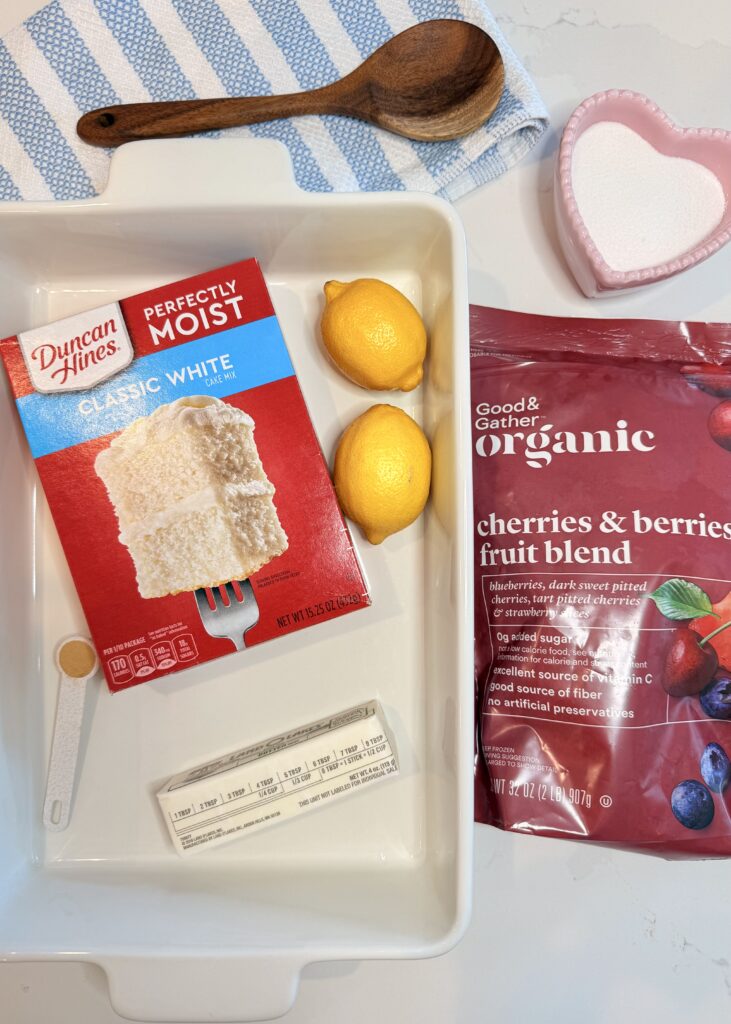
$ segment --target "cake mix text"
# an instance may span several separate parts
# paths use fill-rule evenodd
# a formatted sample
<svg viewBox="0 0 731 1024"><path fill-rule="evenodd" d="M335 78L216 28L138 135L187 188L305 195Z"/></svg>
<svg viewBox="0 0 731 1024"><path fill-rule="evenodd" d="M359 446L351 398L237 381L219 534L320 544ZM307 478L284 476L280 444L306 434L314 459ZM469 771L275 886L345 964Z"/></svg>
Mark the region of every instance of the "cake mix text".
<svg viewBox="0 0 731 1024"><path fill-rule="evenodd" d="M162 342L172 343L199 333L201 329L224 328L243 322L244 316L242 306L244 298L237 290L236 280L230 280L178 296L145 308L144 314L153 344L157 346Z"/></svg>
<svg viewBox="0 0 731 1024"><path fill-rule="evenodd" d="M185 364L164 373L164 379L175 388L199 381L208 388L220 383L224 380L234 380L236 376L235 367L230 353L222 353L194 363ZM83 416L102 413L129 402L144 400L147 395L160 393L161 387L161 379L155 375L132 382L101 394L92 394L82 399L78 405L78 411Z"/></svg>

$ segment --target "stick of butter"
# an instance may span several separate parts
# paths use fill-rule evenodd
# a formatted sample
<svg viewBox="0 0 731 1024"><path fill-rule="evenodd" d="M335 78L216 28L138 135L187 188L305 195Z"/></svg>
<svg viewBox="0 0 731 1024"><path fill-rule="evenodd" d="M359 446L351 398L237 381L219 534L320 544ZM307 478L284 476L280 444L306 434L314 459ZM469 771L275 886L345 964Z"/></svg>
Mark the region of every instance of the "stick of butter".
<svg viewBox="0 0 731 1024"><path fill-rule="evenodd" d="M380 706L375 700L253 745L174 776L157 794L166 825L177 851L183 855L225 842L244 832L251 832L322 806L384 778L398 774L397 757Z"/></svg>

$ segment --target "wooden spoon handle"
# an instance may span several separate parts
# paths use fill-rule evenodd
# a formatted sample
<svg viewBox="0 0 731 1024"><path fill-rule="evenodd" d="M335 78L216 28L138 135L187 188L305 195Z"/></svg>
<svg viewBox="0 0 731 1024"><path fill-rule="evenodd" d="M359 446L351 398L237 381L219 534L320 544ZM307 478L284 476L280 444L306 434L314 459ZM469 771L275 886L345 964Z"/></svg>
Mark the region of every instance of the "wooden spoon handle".
<svg viewBox="0 0 731 1024"><path fill-rule="evenodd" d="M328 100L330 90L326 87L311 92L246 98L228 98L125 104L100 108L83 115L78 122L77 131L82 140L94 146L114 147L130 141L184 135L205 131L258 123L297 115L335 112Z"/></svg>
<svg viewBox="0 0 731 1024"><path fill-rule="evenodd" d="M87 686L87 677L77 679L61 674L56 714L43 811L43 822L49 831L60 831L65 829L69 822L76 775Z"/></svg>

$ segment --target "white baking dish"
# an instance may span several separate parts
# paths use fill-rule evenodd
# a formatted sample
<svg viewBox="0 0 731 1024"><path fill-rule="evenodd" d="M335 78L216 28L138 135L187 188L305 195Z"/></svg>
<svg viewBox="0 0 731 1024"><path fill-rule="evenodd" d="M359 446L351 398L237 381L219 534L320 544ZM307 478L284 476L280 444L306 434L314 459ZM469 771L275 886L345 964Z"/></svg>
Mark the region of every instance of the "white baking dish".
<svg viewBox="0 0 731 1024"><path fill-rule="evenodd" d="M41 824L42 797L57 688L51 653L59 637L84 630L83 617L3 378L0 400L1 608L0 623L0 954L2 958L88 960L105 968L116 1012L138 1020L242 1020L278 1016L292 1004L302 966L316 960L431 956L450 948L466 927L471 899L472 787L472 576L468 332L464 240L458 219L448 204L421 194L313 195L295 189L286 151L269 141L177 140L126 145L114 157L109 186L101 198L77 203L0 204L0 333L10 334L141 290L253 255L260 260L326 458L349 419L380 399L400 405L423 422L435 449L434 498L420 523L373 549L353 530L372 591L373 607L194 670L111 697L101 683L94 687L85 732L80 779L70 827L63 833L45 833ZM153 794L165 777L216 755L373 697L380 699L396 739L401 777L346 801L182 862L171 849ZM381 276L406 292L423 312L432 339L426 383L413 394L375 395L350 384L325 361L317 330L325 279Z"/></svg>

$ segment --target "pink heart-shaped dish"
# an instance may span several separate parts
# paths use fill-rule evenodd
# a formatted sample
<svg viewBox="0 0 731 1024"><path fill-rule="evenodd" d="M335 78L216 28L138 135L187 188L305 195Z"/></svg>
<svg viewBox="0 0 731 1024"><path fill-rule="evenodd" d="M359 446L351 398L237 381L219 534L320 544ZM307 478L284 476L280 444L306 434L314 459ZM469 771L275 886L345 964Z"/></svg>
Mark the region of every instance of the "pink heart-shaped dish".
<svg viewBox="0 0 731 1024"><path fill-rule="evenodd" d="M563 132L558 155L554 193L558 235L566 260L582 291L589 297L599 296L613 291L647 285L674 275L706 259L731 240L731 133L719 129L699 128L684 129L678 126L655 104L642 94L624 90L611 90L590 96L574 111ZM723 214L715 227L696 244L663 262L631 269L613 270L590 235L577 203L572 177L574 153L577 142L586 130L600 122L614 122L629 129L655 150L660 157L680 157L700 165L715 176L724 196Z"/></svg>

